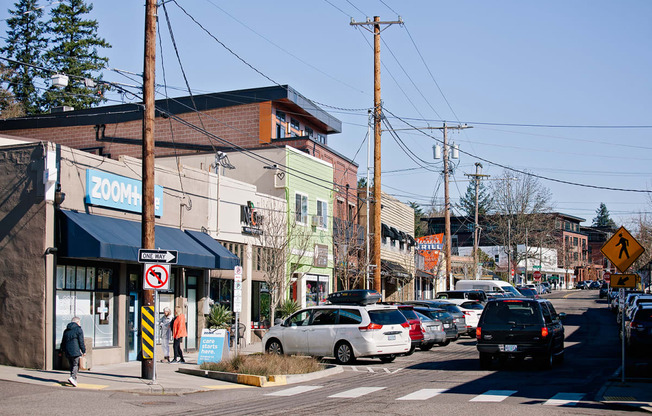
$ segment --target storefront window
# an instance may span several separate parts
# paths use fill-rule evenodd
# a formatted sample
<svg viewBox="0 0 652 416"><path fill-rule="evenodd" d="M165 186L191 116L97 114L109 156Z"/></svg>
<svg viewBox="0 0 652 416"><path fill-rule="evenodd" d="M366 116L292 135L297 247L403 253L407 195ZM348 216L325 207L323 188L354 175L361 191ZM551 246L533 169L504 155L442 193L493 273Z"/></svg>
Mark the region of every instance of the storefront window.
<svg viewBox="0 0 652 416"><path fill-rule="evenodd" d="M94 347L107 347L114 346L116 341L114 300L113 291L113 269L81 266L63 265L58 265L56 276L56 304L55 335L58 349L64 330L75 315L81 319L81 326L84 332L84 336L92 338Z"/></svg>
<svg viewBox="0 0 652 416"><path fill-rule="evenodd" d="M324 276L308 275L306 279L306 306L314 306L318 305L325 304L328 293L328 276Z"/></svg>
<svg viewBox="0 0 652 416"><path fill-rule="evenodd" d="M217 304L222 305L226 307L231 310L232 293L233 285L233 280L221 279L211 279L210 288L210 298Z"/></svg>
<svg viewBox="0 0 652 416"><path fill-rule="evenodd" d="M265 282L255 281L252 284L252 295L251 310L252 328L255 329L268 328L270 325L269 319L270 313L270 296L269 291Z"/></svg>

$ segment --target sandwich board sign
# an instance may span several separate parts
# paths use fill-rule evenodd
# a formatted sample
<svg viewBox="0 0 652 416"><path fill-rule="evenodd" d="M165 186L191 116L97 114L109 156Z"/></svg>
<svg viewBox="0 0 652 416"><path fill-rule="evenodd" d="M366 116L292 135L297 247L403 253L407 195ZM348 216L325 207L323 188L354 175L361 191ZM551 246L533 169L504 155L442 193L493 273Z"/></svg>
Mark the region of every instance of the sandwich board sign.
<svg viewBox="0 0 652 416"><path fill-rule="evenodd" d="M204 362L220 362L224 358L228 358L229 354L229 347L228 332L224 329L213 329L203 328L201 336L197 364L201 365Z"/></svg>

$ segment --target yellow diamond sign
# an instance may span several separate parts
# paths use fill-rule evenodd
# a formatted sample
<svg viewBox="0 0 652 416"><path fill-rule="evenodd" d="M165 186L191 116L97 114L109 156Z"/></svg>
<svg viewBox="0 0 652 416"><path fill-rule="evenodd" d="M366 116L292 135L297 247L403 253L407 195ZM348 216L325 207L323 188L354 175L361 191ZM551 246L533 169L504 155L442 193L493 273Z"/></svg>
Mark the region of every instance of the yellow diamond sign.
<svg viewBox="0 0 652 416"><path fill-rule="evenodd" d="M602 252L622 274L636 261L636 260L645 250L641 245L624 227L620 227L620 229L605 243L601 249Z"/></svg>

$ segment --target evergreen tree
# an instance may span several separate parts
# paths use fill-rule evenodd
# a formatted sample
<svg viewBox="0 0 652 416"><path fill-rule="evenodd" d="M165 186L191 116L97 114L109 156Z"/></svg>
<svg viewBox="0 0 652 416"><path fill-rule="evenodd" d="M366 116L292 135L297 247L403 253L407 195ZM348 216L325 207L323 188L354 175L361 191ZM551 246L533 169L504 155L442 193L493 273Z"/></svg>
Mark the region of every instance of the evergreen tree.
<svg viewBox="0 0 652 416"><path fill-rule="evenodd" d="M51 19L48 25L48 32L51 37L51 49L46 53L47 67L69 76L69 85L61 90L51 86L45 94L45 100L47 108L64 105L78 109L86 109L105 101L102 95L103 86L94 86L101 78L101 74L93 76L108 66L108 58L98 55L98 48L108 48L112 46L97 34L98 24L97 20L88 20L83 18L92 10L92 5L87 5L84 0L63 0L58 6L51 11Z"/></svg>
<svg viewBox="0 0 652 416"><path fill-rule="evenodd" d="M8 62L7 66L10 70L2 80L8 82L8 88L27 114L34 114L40 112L41 108L40 95L34 81L44 76L42 70L35 68L43 66L43 51L47 46L48 42L45 36L45 25L42 20L43 10L38 5L38 0L20 0L14 4L15 9L8 12L13 16L6 20L8 26L6 42L4 46L0 48L0 53L7 57L18 62ZM27 66L23 63L32 64L37 67Z"/></svg>
<svg viewBox="0 0 652 416"><path fill-rule="evenodd" d="M0 119L19 117L24 115L24 110L22 104L16 100L12 92L0 85ZM13 72L0 63L0 80L4 81L11 78L10 75Z"/></svg>
<svg viewBox="0 0 652 416"><path fill-rule="evenodd" d="M476 179L472 179L469 184L464 195L460 198L460 202L455 206L462 211L465 216L474 217L475 213L475 189ZM491 209L492 199L482 181L480 181L478 189L478 212L479 216L486 215Z"/></svg>
<svg viewBox="0 0 652 416"><path fill-rule="evenodd" d="M614 229L616 228L616 224L610 217L609 211L604 203L601 203L599 207L596 211L596 216L593 220L593 226L598 227L608 227Z"/></svg>
<svg viewBox="0 0 652 416"><path fill-rule="evenodd" d="M421 221L425 214L421 206L417 202L408 201L408 205L414 210L414 215L415 227L414 225L415 238L424 236L427 229L427 224Z"/></svg>

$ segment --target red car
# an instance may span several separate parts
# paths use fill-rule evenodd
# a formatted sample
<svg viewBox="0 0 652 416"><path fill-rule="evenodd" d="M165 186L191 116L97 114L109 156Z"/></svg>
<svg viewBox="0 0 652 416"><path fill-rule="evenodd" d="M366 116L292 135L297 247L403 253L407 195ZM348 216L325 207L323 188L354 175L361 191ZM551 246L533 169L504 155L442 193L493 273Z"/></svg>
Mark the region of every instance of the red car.
<svg viewBox="0 0 652 416"><path fill-rule="evenodd" d="M413 353L416 347L419 347L424 339L425 328L423 328L421 322L419 318L414 311L413 306L409 305L396 305L401 313L405 316L410 326L409 329L409 333L411 340L411 346L410 350L407 355L409 355Z"/></svg>

